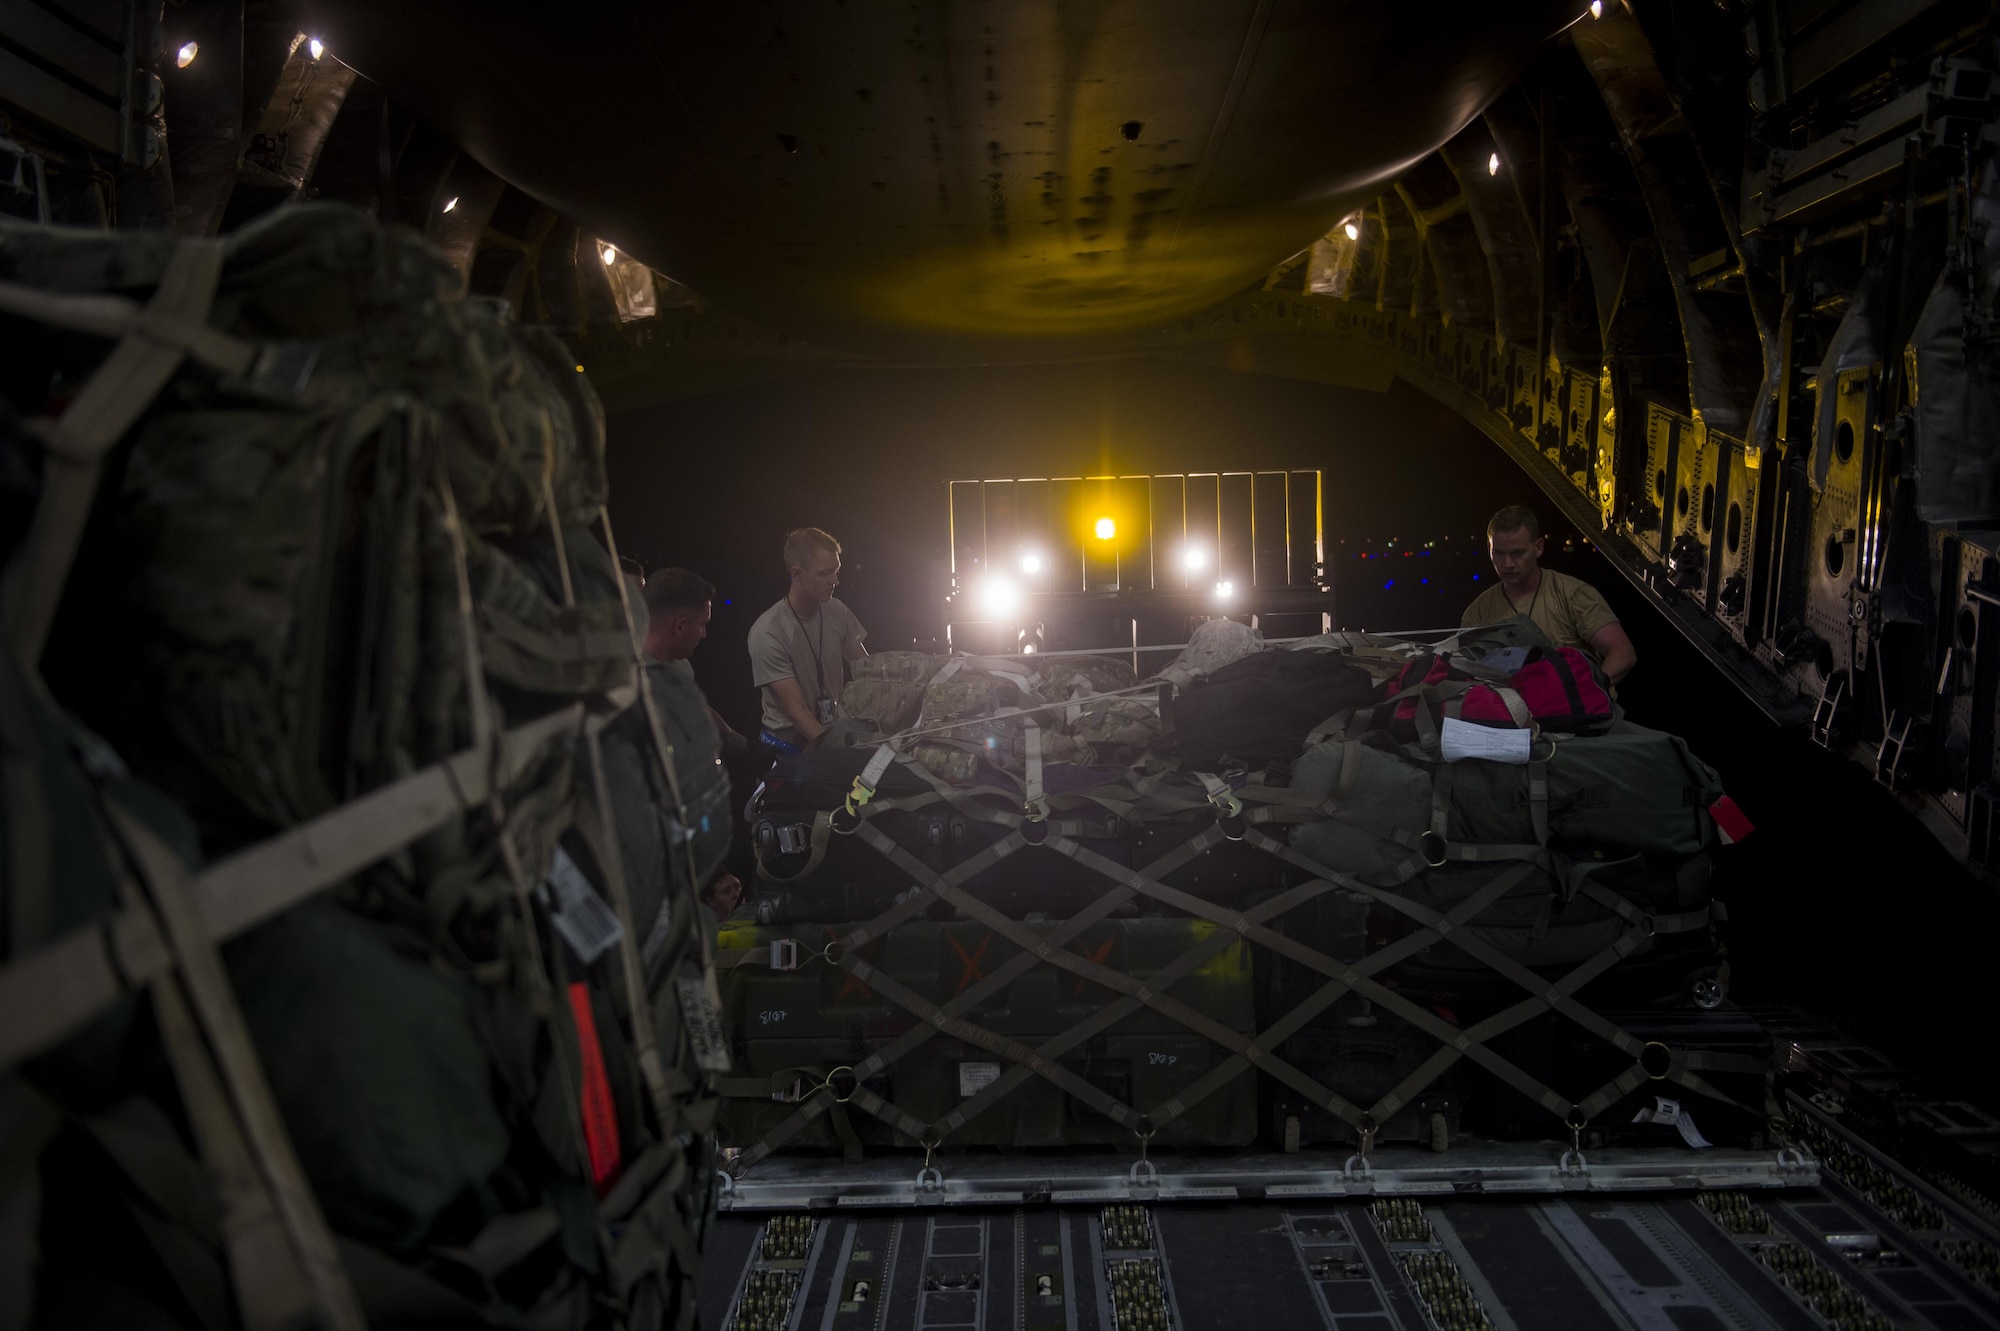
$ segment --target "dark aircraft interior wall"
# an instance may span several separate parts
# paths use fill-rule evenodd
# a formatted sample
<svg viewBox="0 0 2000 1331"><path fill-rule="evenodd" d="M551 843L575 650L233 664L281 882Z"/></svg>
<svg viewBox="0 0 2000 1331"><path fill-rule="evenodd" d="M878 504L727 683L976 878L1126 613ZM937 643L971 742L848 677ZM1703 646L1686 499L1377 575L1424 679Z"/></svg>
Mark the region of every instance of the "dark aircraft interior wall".
<svg viewBox="0 0 2000 1331"><path fill-rule="evenodd" d="M1325 540L1342 626L1384 631L1448 626L1492 575L1481 545L1486 518L1504 503L1535 505L1549 531L1548 564L1592 581L1620 613L1642 657L1620 696L1632 720L1686 735L1759 825L1759 834L1721 856L1723 894L1732 913L1734 984L1745 1002L1799 1002L1912 1064L1965 1070L1965 1094L1991 1093L1991 1071L1965 1056L1962 1020L1985 1013L1991 938L2000 937L2000 908L1910 815L1881 798L1863 769L1771 724L1724 682L1492 443L1455 413L1399 381L1382 394L1155 360L1050 366L829 372L701 396L610 419L609 448L613 519L627 551L649 566L688 565L718 585L709 639L693 660L703 689L731 724L748 732L758 721L744 638L751 621L786 589L778 548L785 530L805 523L830 529L846 547L840 594L868 628L873 649L906 648L939 635L946 581L943 483L954 478L1319 466L1326 471ZM1922 883L1931 908L1910 910L1910 883Z"/></svg>

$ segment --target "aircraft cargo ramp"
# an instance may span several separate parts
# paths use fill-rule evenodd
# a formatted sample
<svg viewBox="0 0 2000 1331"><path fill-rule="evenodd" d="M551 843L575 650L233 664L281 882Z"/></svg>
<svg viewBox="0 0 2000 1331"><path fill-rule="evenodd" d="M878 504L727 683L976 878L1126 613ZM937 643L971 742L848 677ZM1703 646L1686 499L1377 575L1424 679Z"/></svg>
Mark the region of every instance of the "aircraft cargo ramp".
<svg viewBox="0 0 2000 1331"><path fill-rule="evenodd" d="M1579 1160L1558 1142L1504 1146L1457 1142L1447 1158L1404 1147L1343 1164L1336 1155L1249 1155L1117 1170L1060 1158L993 1159L915 1178L909 1163L801 1164L734 1186L707 1243L702 1324L730 1328L1059 1328L1076 1331L1222 1327L1250 1316L1269 1328L1324 1327L1344 1331L1605 1328L1711 1331L1718 1328L2000 1327L2000 1276L1991 1221L1890 1160L1803 1099L1792 1098L1793 1135L1822 1145L1825 1159L1800 1151L1604 1149Z"/></svg>

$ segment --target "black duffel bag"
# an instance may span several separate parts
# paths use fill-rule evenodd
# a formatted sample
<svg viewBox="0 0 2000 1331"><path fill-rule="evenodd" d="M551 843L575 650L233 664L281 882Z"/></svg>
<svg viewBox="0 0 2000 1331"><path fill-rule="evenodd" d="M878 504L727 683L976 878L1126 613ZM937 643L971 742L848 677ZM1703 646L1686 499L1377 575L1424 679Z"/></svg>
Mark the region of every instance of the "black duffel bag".
<svg viewBox="0 0 2000 1331"><path fill-rule="evenodd" d="M1238 659L1201 678L1171 701L1172 720L1184 767L1213 772L1235 764L1254 769L1288 764L1301 753L1306 736L1318 725L1341 712L1371 705L1374 680L1338 652L1267 650Z"/></svg>

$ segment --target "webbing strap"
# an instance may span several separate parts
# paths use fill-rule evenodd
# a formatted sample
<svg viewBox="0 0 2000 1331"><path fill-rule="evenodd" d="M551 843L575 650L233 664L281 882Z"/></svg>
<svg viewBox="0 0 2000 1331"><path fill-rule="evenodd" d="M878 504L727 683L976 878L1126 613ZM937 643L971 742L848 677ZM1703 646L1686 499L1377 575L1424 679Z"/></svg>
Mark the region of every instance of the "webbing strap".
<svg viewBox="0 0 2000 1331"><path fill-rule="evenodd" d="M579 703L512 729L501 739L497 768L481 750L467 750L218 861L188 880L188 889L210 938L219 944L305 900L483 803L490 789L516 779L551 742L606 724L617 712L589 715ZM127 910L76 931L0 967L0 1069L9 1068L60 1041L116 1001L124 991L151 983L173 965L150 918Z"/></svg>
<svg viewBox="0 0 2000 1331"><path fill-rule="evenodd" d="M113 804L107 811L120 840L129 852L151 906L156 910L177 971L174 981L156 988L156 994L171 991L165 1006L172 1009L184 991L190 1020L211 1053L228 1113L256 1170L256 1184L269 1198L318 1317L328 1326L359 1331L365 1321L315 1197L303 1173L275 1105L221 960L173 851L146 825ZM262 1241L254 1244L263 1260L279 1260L277 1245ZM268 1277L247 1272L239 1278L239 1286Z"/></svg>
<svg viewBox="0 0 2000 1331"><path fill-rule="evenodd" d="M221 273L226 247L216 240L181 240L171 255L151 301L58 419L32 423L47 447L42 493L21 548L0 577L0 637L31 670L38 663L94 499L101 460L143 414L179 368L187 351L170 338L153 336L156 327L206 321Z"/></svg>

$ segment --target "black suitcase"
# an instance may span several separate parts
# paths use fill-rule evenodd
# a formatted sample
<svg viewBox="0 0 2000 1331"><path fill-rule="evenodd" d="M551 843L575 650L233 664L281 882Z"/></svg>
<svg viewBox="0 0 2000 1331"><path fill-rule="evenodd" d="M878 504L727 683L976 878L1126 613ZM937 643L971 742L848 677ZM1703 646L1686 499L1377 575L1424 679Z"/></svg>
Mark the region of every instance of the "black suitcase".
<svg viewBox="0 0 2000 1331"><path fill-rule="evenodd" d="M1173 698L1169 710L1183 764L1191 770L1217 772L1232 765L1255 769L1287 765L1300 754L1307 733L1339 712L1371 705L1374 679L1336 652L1274 650L1257 652L1217 669Z"/></svg>

